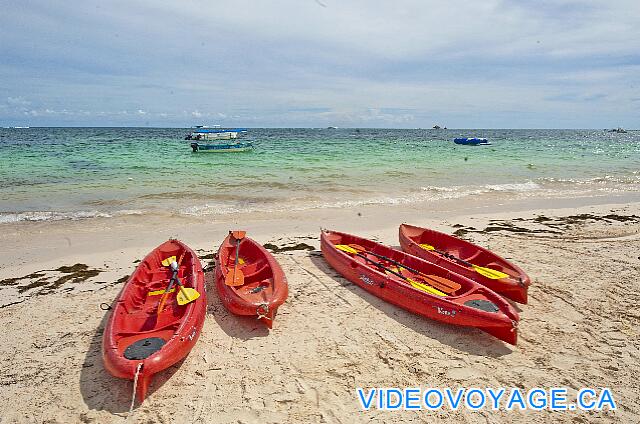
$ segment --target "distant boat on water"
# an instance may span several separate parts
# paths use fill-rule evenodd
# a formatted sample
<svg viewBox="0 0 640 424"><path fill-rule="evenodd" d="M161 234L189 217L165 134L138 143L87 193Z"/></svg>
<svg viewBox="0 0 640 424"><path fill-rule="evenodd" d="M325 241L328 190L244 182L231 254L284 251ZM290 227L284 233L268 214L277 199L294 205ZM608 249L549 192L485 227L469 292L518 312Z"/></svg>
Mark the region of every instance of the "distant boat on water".
<svg viewBox="0 0 640 424"><path fill-rule="evenodd" d="M195 143L191 143L192 152L196 153L200 152L205 153L213 153L236 152L243 152L248 151L253 149L253 144L250 142L243 142L227 144L204 144L193 142Z"/></svg>
<svg viewBox="0 0 640 424"><path fill-rule="evenodd" d="M217 125L217 128L211 129L200 128L186 136L185 139L194 141L190 145L194 153L203 152L217 153L228 152L240 152L252 150L254 145L250 142L244 142L237 139L248 132L246 128L228 128L224 129ZM226 143L214 143L222 140L234 140Z"/></svg>
<svg viewBox="0 0 640 424"><path fill-rule="evenodd" d="M621 127L617 127L619 128L609 130L608 132L617 133L626 133L628 132Z"/></svg>
<svg viewBox="0 0 640 424"><path fill-rule="evenodd" d="M475 146L480 145L490 145L491 143L485 138L478 138L474 137L472 138L467 137L463 138L455 138L454 141L455 144L464 145L471 145Z"/></svg>

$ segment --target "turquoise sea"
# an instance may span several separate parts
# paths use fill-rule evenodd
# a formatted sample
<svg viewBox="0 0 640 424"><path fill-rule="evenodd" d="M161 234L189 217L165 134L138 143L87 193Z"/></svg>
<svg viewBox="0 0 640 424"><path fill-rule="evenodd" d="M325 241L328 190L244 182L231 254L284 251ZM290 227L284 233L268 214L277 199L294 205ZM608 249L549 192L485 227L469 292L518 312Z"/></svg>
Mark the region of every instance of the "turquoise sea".
<svg viewBox="0 0 640 424"><path fill-rule="evenodd" d="M192 153L188 141L182 140L190 129L128 128L18 128L0 130L0 223L116 216L124 214L171 213L186 215L211 215L250 211L271 211L328 207L346 207L365 204L393 204L499 194L506 198L595 196L640 192L640 131L630 131L625 134L611 133L601 130L524 130L338 129L250 129L245 139L254 141L255 151L243 153ZM487 137L493 145L476 147L455 145L452 140L460 136Z"/></svg>

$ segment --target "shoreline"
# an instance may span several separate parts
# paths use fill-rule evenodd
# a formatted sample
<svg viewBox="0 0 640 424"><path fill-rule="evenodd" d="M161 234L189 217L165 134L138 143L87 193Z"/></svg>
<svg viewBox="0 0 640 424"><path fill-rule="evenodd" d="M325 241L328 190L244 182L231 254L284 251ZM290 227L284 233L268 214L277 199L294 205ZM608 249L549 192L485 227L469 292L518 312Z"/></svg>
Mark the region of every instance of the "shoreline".
<svg viewBox="0 0 640 424"><path fill-rule="evenodd" d="M277 216L253 214L225 217L212 222L207 218L190 219L178 216L132 216L106 219L3 225L1 253L7 265L0 270L0 324L9 329L20 323L20 338L14 330L0 334L0 356L20 359L20 367L13 361L0 362L0 405L8 422L87 422L116 423L141 420L209 422L213 415L218 422L341 422L346 415L358 422L420 421L428 417L470 423L487 421L570 422L581 416L613 423L640 416L640 406L633 386L640 374L638 345L640 313L633 294L640 291L636 261L640 232L640 202L594 204L593 199L560 199L552 209L543 199L509 204L450 201L429 209L421 204L285 212ZM208 313L200 339L185 361L156 377L149 397L127 417L132 382L112 378L102 367L101 337L106 315L98 305L112 302L139 259L172 235L191 245L208 268L220 241L241 222L251 238L270 244L289 279L290 297L280 309L275 327L270 333L250 319L233 316L221 305L208 272ZM450 232L465 231L464 236L519 264L532 278L529 305L518 305L521 317L518 346L510 347L479 331L446 325L418 317L379 300L333 273L318 251L320 226L368 236L397 247L397 226L404 221ZM611 387L619 410L586 413L444 410L432 413L405 411L359 411L354 387L568 387L571 393L581 387Z"/></svg>
<svg viewBox="0 0 640 424"><path fill-rule="evenodd" d="M191 219L223 217L229 215L276 214L293 211L304 212L328 209L350 209L374 206L389 207L418 204L438 208L440 203L461 202L473 203L490 202L502 202L529 203L539 201L564 201L575 198L580 205L586 202L603 203L625 203L631 201L640 201L640 196L633 186L590 186L585 188L582 184L595 184L591 182L573 182L573 186L559 190L543 188L533 181L513 183L459 186L430 186L407 188L401 195L388 191L388 187L374 196L372 190L362 190L373 197L359 197L353 189L340 189L341 197L329 198L326 192L316 193L310 188L304 189L298 188L287 194L282 192L269 200L259 192L257 197L243 196L226 193L220 194L220 199L204 195L200 199L194 192L182 199L176 198L177 192L172 192L163 200L161 194L150 194L143 196L142 204L135 204L136 199L120 200L102 200L83 203L84 209L77 205L69 209L47 209L7 210L0 212L0 226L9 224L66 221L79 221L106 218L161 215L180 216ZM164 208L144 203L153 197L164 202Z"/></svg>
<svg viewBox="0 0 640 424"><path fill-rule="evenodd" d="M146 252L170 237L178 238L198 249L205 249L206 243L215 244L222 240L230 229L240 227L247 230L262 242L268 242L267 238L277 236L294 236L302 232L318 237L320 227L348 231L365 231L365 235L371 235L376 231L387 233L395 231L400 223L407 222L444 228L446 223L457 219L507 218L516 214L520 216L531 216L552 210L568 215L574 210L599 210L610 208L634 207L640 204L640 192L596 197L565 198L553 199L546 198L510 199L450 199L433 202L419 202L394 205L363 205L352 208L336 207L266 213L253 212L212 216L186 216L173 213L161 213L145 215L129 215L106 218L102 217L76 220L0 223L2 246L0 252L8 266L0 270L0 278L7 278L13 265L29 266L28 262L46 262L51 250L56 250L57 260L61 257L87 254L87 248L101 252L121 250L141 249ZM547 206L552 200L554 207Z"/></svg>

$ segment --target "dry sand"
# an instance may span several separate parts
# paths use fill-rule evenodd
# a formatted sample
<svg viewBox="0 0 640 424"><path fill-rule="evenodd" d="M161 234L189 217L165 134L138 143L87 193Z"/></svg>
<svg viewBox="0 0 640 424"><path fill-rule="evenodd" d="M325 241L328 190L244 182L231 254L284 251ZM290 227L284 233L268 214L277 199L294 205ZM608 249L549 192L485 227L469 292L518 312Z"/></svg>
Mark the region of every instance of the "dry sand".
<svg viewBox="0 0 640 424"><path fill-rule="evenodd" d="M276 217L236 216L212 222L204 217L190 220L174 216L132 217L73 222L29 223L2 226L0 308L0 422L68 423L81 422L111 423L124 422L264 423L427 422L450 420L457 422L640 422L640 306L640 204L604 205L537 211L529 205L514 206L507 214L477 204L454 210L444 203L426 219L420 205L362 207L358 212L334 209L282 214ZM201 253L205 267L228 229L236 227L239 221L257 241L297 249L274 254L289 277L290 295L278 315L271 333L254 320L229 315L220 303L208 273L208 315L199 341L185 361L156 376L145 402L128 415L132 382L113 378L102 368L101 338L106 316L98 305L112 302L137 260L169 236L177 236ZM460 328L423 319L383 302L338 276L324 261L319 251L319 226L366 235L397 246L397 225L404 221L461 234L518 263L533 279L528 306L522 304L518 346L511 347L477 330ZM619 408L615 412L536 412L450 411L360 411L354 387L425 387L568 387L571 393L582 387L611 387Z"/></svg>

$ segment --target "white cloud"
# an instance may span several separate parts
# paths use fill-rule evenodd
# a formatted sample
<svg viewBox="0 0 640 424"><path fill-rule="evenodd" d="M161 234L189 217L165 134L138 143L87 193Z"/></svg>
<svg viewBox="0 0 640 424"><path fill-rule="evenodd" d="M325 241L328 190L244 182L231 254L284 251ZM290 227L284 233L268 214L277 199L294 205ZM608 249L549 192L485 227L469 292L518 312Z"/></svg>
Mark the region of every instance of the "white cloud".
<svg viewBox="0 0 640 424"><path fill-rule="evenodd" d="M28 106L32 103L28 101L23 97L19 96L20 97L7 97L7 103L9 106L16 107L24 107Z"/></svg>
<svg viewBox="0 0 640 424"><path fill-rule="evenodd" d="M569 103L582 112L573 126L597 125L608 113L622 115L622 121L636 121L640 82L638 67L640 5L637 1L495 0L476 2L453 0L446 2L407 0L394 2L358 0L348 2L284 0L264 1L246 0L161 2L148 0L94 4L75 0L54 4L44 0L6 5L0 18L1 92L9 95L0 109L0 121L9 121L14 115L37 111L39 119L63 119L76 123L133 124L147 121L157 125L189 125L196 119L242 124L242 119L258 125L313 125L333 119L359 125L428 126L435 116L465 125L475 116L495 116L500 126L530 126L524 117L536 115L542 122L565 113ZM103 120L80 120L84 116Z"/></svg>

